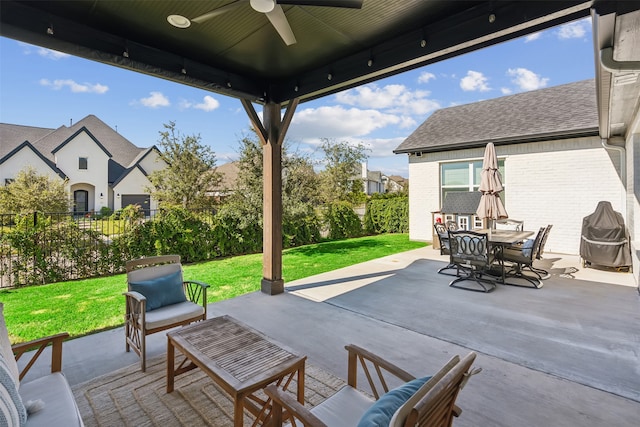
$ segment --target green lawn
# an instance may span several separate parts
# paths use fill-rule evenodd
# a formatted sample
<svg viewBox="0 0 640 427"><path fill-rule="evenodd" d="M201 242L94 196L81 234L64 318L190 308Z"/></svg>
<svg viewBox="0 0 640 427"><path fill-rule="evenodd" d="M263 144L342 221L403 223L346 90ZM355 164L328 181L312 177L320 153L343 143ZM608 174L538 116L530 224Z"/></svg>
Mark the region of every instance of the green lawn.
<svg viewBox="0 0 640 427"><path fill-rule="evenodd" d="M65 282L0 291L0 300L5 304L4 312L12 344L66 331L74 337L122 325L124 316L124 298L121 294L126 291L126 277L122 274L109 277ZM411 242L406 234L387 234L311 245L285 250L283 254L283 279L287 282L389 255L425 246L425 243ZM262 254L251 254L184 266L184 278L203 281L211 285L208 294L208 302L215 302L258 290L262 276Z"/></svg>

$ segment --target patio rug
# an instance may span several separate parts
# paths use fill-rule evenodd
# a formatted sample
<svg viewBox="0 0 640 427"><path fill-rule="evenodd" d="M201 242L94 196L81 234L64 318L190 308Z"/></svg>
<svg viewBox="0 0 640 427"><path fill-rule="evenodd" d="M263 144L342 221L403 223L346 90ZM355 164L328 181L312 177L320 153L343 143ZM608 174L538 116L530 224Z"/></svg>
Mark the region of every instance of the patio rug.
<svg viewBox="0 0 640 427"><path fill-rule="evenodd" d="M166 394L166 356L160 356L147 361L147 372L142 374L138 363L72 387L78 406L86 427L99 426L109 427L114 426L160 426L164 427L185 426L191 427L204 426L224 427L233 425L233 405L230 397L199 369L195 369L176 378L173 393ZM305 369L305 406L313 407L323 401L343 386L345 381L307 362ZM254 420L253 416L245 410L244 425L250 426ZM295 383L289 389L295 391Z"/></svg>

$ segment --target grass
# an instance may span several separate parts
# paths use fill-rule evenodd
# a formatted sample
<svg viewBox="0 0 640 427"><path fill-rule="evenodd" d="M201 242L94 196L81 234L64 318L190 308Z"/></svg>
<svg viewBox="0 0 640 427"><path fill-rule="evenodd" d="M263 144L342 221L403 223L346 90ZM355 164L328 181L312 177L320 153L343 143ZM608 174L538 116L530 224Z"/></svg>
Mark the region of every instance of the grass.
<svg viewBox="0 0 640 427"><path fill-rule="evenodd" d="M0 291L0 299L4 304L4 312L11 342L18 343L65 331L73 338L123 325L124 314L124 298L121 294L126 291L126 278L124 274L107 277L72 281ZM410 242L407 234L386 234L359 238L329 242L288 249L283 252L283 279L287 282L389 255L425 246L425 242ZM184 278L209 283L208 299L209 303L234 297L260 289L260 282L262 278L262 253L232 257L184 266Z"/></svg>

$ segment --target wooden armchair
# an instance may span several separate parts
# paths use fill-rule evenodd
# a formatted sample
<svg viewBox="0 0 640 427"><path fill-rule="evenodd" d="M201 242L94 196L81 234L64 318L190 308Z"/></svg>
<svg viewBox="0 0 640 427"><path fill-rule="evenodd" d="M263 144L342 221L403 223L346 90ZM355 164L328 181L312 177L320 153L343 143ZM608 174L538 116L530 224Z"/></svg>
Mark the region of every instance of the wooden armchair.
<svg viewBox="0 0 640 427"><path fill-rule="evenodd" d="M127 353L131 348L141 357L141 371L146 371L146 336L161 331L206 319L207 303L207 292L208 284L197 281L184 281L182 275L182 268L179 255L157 256L128 261L126 265L128 292L123 293L126 299L125 331Z"/></svg>
<svg viewBox="0 0 640 427"><path fill-rule="evenodd" d="M453 357L443 368L431 377L417 378L393 364L366 350L354 345L348 345L348 384L326 400L310 410L298 402L293 395L278 388L273 384L264 389L273 402L273 426L279 427L286 418L292 427L303 425L307 427L356 427L360 421L376 425L437 427L452 426L453 416L459 416L462 410L454 404L458 394L471 375L478 373L481 369L470 370L476 355L473 351L461 360L458 356ZM373 398L357 389L357 375L358 365L362 368L373 394ZM390 391L387 381L391 375L406 383Z"/></svg>

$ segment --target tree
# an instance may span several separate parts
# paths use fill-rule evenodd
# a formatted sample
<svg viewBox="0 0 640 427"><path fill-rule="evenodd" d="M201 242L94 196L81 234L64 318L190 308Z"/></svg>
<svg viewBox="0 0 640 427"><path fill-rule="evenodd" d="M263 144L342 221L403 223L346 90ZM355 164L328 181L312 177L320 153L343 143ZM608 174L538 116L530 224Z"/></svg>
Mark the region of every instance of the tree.
<svg viewBox="0 0 640 427"><path fill-rule="evenodd" d="M291 153L286 142L282 149L282 188L283 206L286 212L286 207L296 203L309 203L314 205L318 203L318 181L310 159L296 152ZM247 205L261 214L263 199L263 148L257 138L246 136L240 141L239 152L239 169L237 185L237 189L231 199L237 202L240 198Z"/></svg>
<svg viewBox="0 0 640 427"><path fill-rule="evenodd" d="M0 213L4 213L25 214L37 211L42 212L68 212L71 205L69 196L65 186L65 180L53 178L47 175L39 175L37 171L32 167L27 167L19 171L14 181L3 187L0 187Z"/></svg>
<svg viewBox="0 0 640 427"><path fill-rule="evenodd" d="M150 174L149 178L154 187L148 191L164 205L176 205L186 208L197 208L210 207L214 202L206 193L220 182L221 178L219 173L214 172L216 161L215 154L210 147L202 145L200 135L183 136L176 128L175 122L172 121L164 125L165 131L160 133L159 145L161 158L167 163L167 167Z"/></svg>
<svg viewBox="0 0 640 427"><path fill-rule="evenodd" d="M338 201L345 201L353 203L362 202L364 197L363 182L360 177L361 163L367 159L366 150L363 144L352 145L345 141L340 142L324 138L322 145L322 149L325 155L325 169L319 173L320 185L320 192L322 200L326 203L330 203Z"/></svg>
<svg viewBox="0 0 640 427"><path fill-rule="evenodd" d="M263 147L254 134L254 137L246 136L239 142L239 171L235 191L226 200L219 213L218 217L226 223L233 224L234 239L244 242L243 250L249 251L261 247L262 236L263 200ZM282 149L282 197L283 219L283 237L285 247L301 245L318 241L320 236L319 221L315 209L318 203L317 190L318 186L317 179L311 160L297 153L290 153L286 142Z"/></svg>

